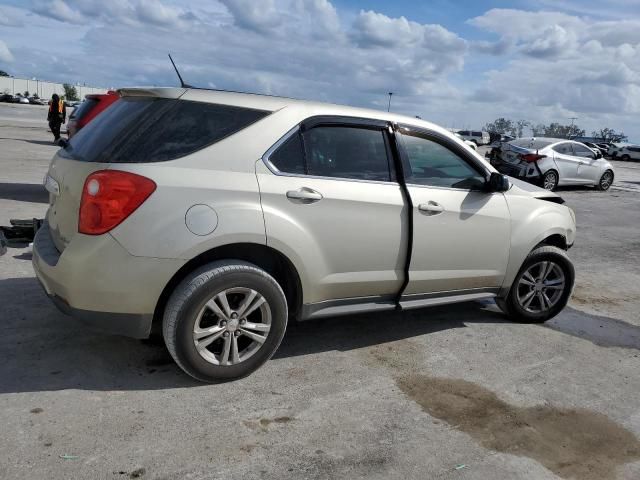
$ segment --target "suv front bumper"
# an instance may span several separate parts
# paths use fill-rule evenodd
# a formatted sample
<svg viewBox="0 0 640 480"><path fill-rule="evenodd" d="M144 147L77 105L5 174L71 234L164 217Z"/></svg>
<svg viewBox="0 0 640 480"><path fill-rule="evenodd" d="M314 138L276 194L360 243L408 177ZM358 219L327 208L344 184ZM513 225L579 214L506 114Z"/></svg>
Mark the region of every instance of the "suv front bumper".
<svg viewBox="0 0 640 480"><path fill-rule="evenodd" d="M146 338L149 334L156 304L165 286L183 264L185 260L136 257L131 255L109 234L94 236L76 234L62 253L58 252L51 236L47 222L38 231L34 240L32 262L36 276L47 294L61 311L100 331L137 338Z"/></svg>

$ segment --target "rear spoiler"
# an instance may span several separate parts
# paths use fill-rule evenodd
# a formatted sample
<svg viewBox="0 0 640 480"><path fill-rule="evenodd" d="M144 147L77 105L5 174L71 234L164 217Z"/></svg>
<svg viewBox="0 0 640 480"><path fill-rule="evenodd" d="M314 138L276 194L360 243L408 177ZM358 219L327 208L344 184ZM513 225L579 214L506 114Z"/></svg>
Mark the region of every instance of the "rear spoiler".
<svg viewBox="0 0 640 480"><path fill-rule="evenodd" d="M116 90L121 97L148 97L165 98L176 99L182 96L188 90L184 88L174 88L135 87L131 88L123 88Z"/></svg>

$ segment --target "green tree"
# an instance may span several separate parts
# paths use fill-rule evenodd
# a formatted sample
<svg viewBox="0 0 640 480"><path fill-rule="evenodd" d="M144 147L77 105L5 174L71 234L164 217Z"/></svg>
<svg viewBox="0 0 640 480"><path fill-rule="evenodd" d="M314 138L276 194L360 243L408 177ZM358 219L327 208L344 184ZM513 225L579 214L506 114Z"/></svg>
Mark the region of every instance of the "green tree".
<svg viewBox="0 0 640 480"><path fill-rule="evenodd" d="M544 130L544 137L563 138L569 138L577 136L585 136L585 130L580 128L576 125L562 125L556 122L553 122L547 126L543 126Z"/></svg>
<svg viewBox="0 0 640 480"><path fill-rule="evenodd" d="M531 124L529 125L532 133L532 136L537 137L535 136L540 136L544 135L546 127L544 124L540 123L536 124Z"/></svg>
<svg viewBox="0 0 640 480"><path fill-rule="evenodd" d="M9 77L10 75L6 72L2 70L0 70L0 77Z"/></svg>
<svg viewBox="0 0 640 480"><path fill-rule="evenodd" d="M73 85L66 83L63 84L64 92L64 96L66 100L71 101L75 101L79 100L78 94L76 89Z"/></svg>
<svg viewBox="0 0 640 480"><path fill-rule="evenodd" d="M484 130L490 133L507 134L515 135L516 131L513 121L502 117L495 120L494 122L488 123L484 126Z"/></svg>
<svg viewBox="0 0 640 480"><path fill-rule="evenodd" d="M624 142L629 138L621 132L617 132L613 129L607 127L601 129L597 131L592 131L592 136L600 139L604 142L608 143L617 142Z"/></svg>
<svg viewBox="0 0 640 480"><path fill-rule="evenodd" d="M29 97L29 91L25 91L23 95L25 96L23 97Z"/></svg>

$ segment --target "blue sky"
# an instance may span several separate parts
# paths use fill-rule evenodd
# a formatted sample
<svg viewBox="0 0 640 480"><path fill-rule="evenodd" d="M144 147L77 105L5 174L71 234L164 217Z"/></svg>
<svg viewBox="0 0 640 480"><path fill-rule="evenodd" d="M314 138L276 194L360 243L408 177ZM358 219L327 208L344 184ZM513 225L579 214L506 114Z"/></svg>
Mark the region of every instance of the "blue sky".
<svg viewBox="0 0 640 480"><path fill-rule="evenodd" d="M108 87L135 85L174 85L176 80L165 55L171 50L190 84L292 96L376 108L386 108L386 92L394 90L393 109L447 126L478 128L500 116L537 123L569 123L568 117L578 117L577 123L589 132L605 126L625 131L631 138L640 140L640 0L579 1L575 0L448 1L259 0L0 0L0 68L14 75Z"/></svg>

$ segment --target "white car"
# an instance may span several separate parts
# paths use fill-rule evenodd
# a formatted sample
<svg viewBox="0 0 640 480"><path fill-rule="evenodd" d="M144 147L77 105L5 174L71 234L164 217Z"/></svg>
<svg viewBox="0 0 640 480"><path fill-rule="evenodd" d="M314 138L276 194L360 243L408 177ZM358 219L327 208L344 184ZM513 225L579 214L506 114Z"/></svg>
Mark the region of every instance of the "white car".
<svg viewBox="0 0 640 480"><path fill-rule="evenodd" d="M640 145L624 145L619 148L616 153L615 157L621 160L625 161L636 160L640 160Z"/></svg>
<svg viewBox="0 0 640 480"><path fill-rule="evenodd" d="M490 136L488 132L480 131L461 130L456 133L464 139L473 142L478 146L483 145L488 145L490 142Z"/></svg>
<svg viewBox="0 0 640 480"><path fill-rule="evenodd" d="M467 145L474 150L477 150L477 145L476 143L465 139L459 134L454 132L454 135L459 138Z"/></svg>
<svg viewBox="0 0 640 480"><path fill-rule="evenodd" d="M603 158L601 154L578 142L563 139L539 137L519 138L502 146L499 160L494 165L500 172L541 186L548 190L554 190L557 186L572 185L594 185L600 190L608 190L613 182L614 176L614 170L612 164Z"/></svg>

